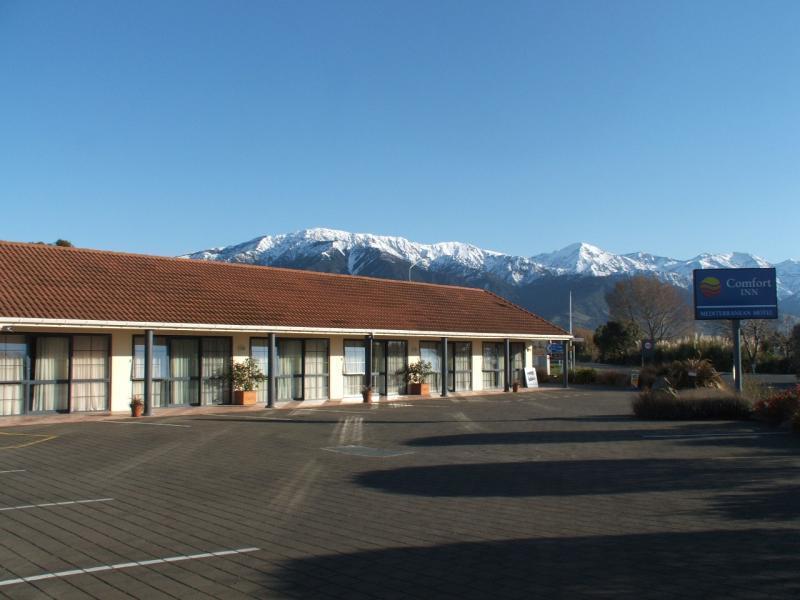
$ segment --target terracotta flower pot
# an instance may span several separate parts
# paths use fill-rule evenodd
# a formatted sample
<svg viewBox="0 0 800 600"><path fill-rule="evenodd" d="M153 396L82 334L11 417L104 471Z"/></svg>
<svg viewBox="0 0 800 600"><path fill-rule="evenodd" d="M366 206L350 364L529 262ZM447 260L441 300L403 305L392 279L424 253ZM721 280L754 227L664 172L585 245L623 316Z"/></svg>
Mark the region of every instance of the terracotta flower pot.
<svg viewBox="0 0 800 600"><path fill-rule="evenodd" d="M409 394L413 395L430 396L430 384L426 383L409 383L408 388Z"/></svg>
<svg viewBox="0 0 800 600"><path fill-rule="evenodd" d="M251 405L255 405L257 401L257 392L253 390L251 391L244 391L238 390L234 392L234 396L233 403L236 405L243 405L247 406Z"/></svg>
<svg viewBox="0 0 800 600"><path fill-rule="evenodd" d="M143 413L144 409L144 405L142 404L133 404L135 405L131 405L131 411L132 417L141 417Z"/></svg>
<svg viewBox="0 0 800 600"><path fill-rule="evenodd" d="M514 382L512 386L513 392L518 392L519 390L520 385L519 382Z"/></svg>
<svg viewBox="0 0 800 600"><path fill-rule="evenodd" d="M363 390L362 393L363 402L366 403L371 403L372 401L372 391L371 389L369 390Z"/></svg>

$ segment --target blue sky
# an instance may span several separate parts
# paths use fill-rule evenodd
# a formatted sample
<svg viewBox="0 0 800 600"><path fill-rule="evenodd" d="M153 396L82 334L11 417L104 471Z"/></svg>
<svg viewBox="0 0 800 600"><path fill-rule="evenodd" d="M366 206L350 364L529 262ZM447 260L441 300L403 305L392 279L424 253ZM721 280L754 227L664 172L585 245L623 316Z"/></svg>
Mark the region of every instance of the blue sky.
<svg viewBox="0 0 800 600"><path fill-rule="evenodd" d="M47 2L0 0L0 238L27 241L67 238L81 246L170 255L315 226L403 236L422 242L457 240L528 256L585 240L615 252L647 251L684 259L703 251L746 250L774 261L800 257L797 236L800 213L800 3L792 1L528 2L409 1L240 2Z"/></svg>

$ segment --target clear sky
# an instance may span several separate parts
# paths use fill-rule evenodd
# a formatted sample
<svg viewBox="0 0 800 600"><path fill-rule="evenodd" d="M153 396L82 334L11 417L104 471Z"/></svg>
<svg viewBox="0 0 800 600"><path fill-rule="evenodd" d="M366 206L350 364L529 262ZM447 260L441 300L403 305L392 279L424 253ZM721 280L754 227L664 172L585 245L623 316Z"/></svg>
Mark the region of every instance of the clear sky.
<svg viewBox="0 0 800 600"><path fill-rule="evenodd" d="M171 255L314 226L402 236L423 242L459 240L514 254L532 255L584 240L615 252L645 251L685 259L703 251L746 250L773 261L800 257L800 1L751 1L430 1L129 1L0 1L0 238L25 241L69 239L81 246Z"/></svg>

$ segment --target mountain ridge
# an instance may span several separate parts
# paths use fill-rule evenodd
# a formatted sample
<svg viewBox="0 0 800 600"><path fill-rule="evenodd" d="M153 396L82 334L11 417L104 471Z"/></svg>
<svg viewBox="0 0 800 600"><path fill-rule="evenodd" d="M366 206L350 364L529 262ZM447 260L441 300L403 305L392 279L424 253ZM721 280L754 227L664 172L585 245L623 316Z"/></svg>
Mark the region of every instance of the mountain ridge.
<svg viewBox="0 0 800 600"><path fill-rule="evenodd" d="M778 281L778 296L786 312L800 316L800 261L789 259L773 265L759 256L744 252L704 253L685 260L639 252L618 255L586 242L576 242L554 251L528 256L516 256L481 248L472 244L453 241L423 244L397 236L384 236L323 228L311 228L283 234L260 236L241 243L184 254L182 258L296 268L326 272L404 279L484 288L504 296L541 315L563 325L565 321L564 309L548 303L549 289L562 289L567 282L571 288L580 288L593 300L581 307L582 298L576 298L578 311L585 310L584 318L577 319L580 324L590 326L604 322L607 312L603 295L619 278L639 274L653 275L688 292L691 288L692 270L698 268L775 267Z"/></svg>

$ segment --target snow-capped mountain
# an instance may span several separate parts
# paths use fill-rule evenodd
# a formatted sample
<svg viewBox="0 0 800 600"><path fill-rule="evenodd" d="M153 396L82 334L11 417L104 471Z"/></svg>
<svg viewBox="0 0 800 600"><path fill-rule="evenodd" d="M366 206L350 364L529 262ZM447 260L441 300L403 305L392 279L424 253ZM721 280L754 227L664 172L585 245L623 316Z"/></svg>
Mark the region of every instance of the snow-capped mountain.
<svg viewBox="0 0 800 600"><path fill-rule="evenodd" d="M446 242L431 244L416 243L401 237L383 236L321 228L314 228L287 234L259 237L241 244L210 249L188 254L184 258L279 266L287 266L308 261L334 261L339 256L346 259L348 274L368 274L371 257L376 253L426 272L463 270L466 276L475 270L512 284L521 285L543 276L586 276L601 277L648 272L683 287L689 287L693 270L700 268L737 268L774 266L760 257L745 253L702 254L687 260L679 260L640 252L622 255L612 253L587 243L575 243L558 250L529 257L513 256L459 242ZM800 293L800 261L788 260L774 265L778 272L780 296L786 296Z"/></svg>
<svg viewBox="0 0 800 600"><path fill-rule="evenodd" d="M642 252L621 255L606 251L588 243L575 243L558 250L529 257L514 256L459 242L421 244L401 237L383 236L321 228L313 228L286 234L259 237L240 244L210 249L188 254L184 258L255 264L400 279L411 277L416 281L468 285L490 289L561 323L563 296L570 289L581 289L584 297L592 301L584 300L585 324L590 325L603 320L605 309L604 294L621 275L650 274L687 290L691 287L692 270L698 268L734 268L775 266L778 278L778 294L787 312L800 313L800 260L789 260L773 265L758 256L738 252L700 255L686 260L657 256ZM580 316L581 301L578 297L577 309Z"/></svg>

